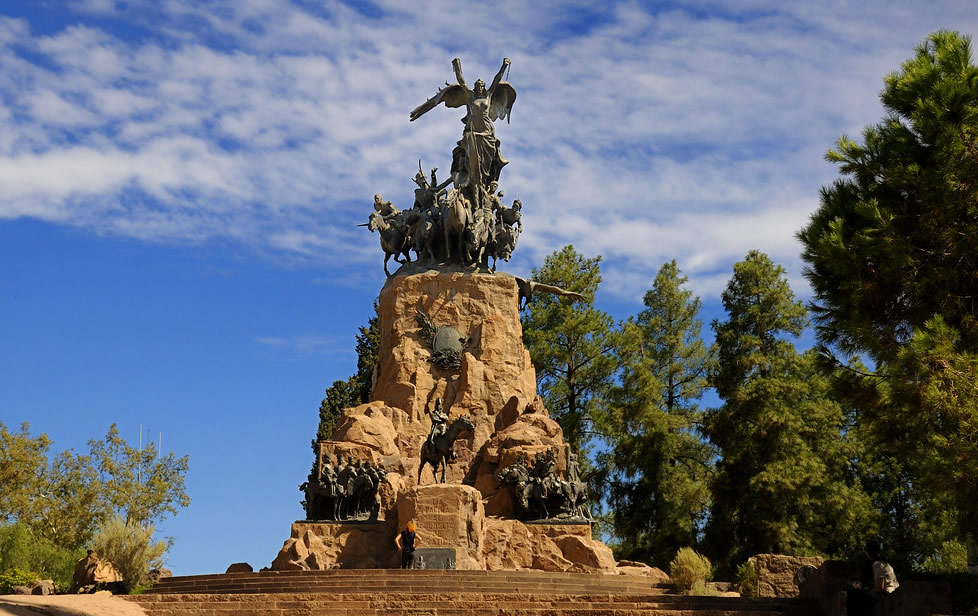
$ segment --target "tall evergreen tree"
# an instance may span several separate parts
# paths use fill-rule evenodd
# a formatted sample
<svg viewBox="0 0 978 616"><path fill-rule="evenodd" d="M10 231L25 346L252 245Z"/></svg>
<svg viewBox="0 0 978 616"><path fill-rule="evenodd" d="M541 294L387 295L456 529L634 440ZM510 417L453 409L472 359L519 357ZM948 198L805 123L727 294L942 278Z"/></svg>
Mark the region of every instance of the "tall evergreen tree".
<svg viewBox="0 0 978 616"><path fill-rule="evenodd" d="M696 403L708 385L709 353L699 334L702 323L698 317L701 303L685 286L686 280L674 261L664 264L644 299L645 309L627 325L620 354L621 376L606 413L601 415L600 430L605 434L609 447L598 464L608 488L606 494L611 511L619 558L646 561L664 567L681 547L696 545L709 501L708 480L712 451L697 433L702 414Z"/></svg>
<svg viewBox="0 0 978 616"><path fill-rule="evenodd" d="M815 351L799 355L787 337L797 337L806 325L806 312L789 288L783 268L774 265L767 256L754 250L734 266L734 274L721 298L729 318L712 323L716 336L717 364L712 381L724 405L707 413L705 431L721 454L713 486L711 515L706 528L706 542L715 559L727 568L757 552L847 554L864 534L870 515L868 499L855 483L848 462L853 454L842 433L846 419L840 406L830 398L831 384L817 371Z"/></svg>
<svg viewBox="0 0 978 616"><path fill-rule="evenodd" d="M581 294L585 300L573 300L543 293L534 295L522 318L525 345L537 370L538 385L547 408L563 428L565 439L576 450L586 453L585 447L593 434L592 423L597 409L609 392L616 366L614 354L616 329L611 317L593 307L594 296L601 281L600 266L601 257L585 258L569 245L547 257L541 269L532 269L532 279Z"/></svg>
<svg viewBox="0 0 978 616"><path fill-rule="evenodd" d="M978 317L978 258L974 238L978 236L978 69L971 60L970 38L942 30L929 36L900 70L887 76L881 97L887 116L879 123L864 129L862 145L843 135L826 159L839 164L842 177L821 191L821 204L799 236L814 296L811 306L826 355L841 353L840 364L854 354L869 354L875 365L875 375L851 375L850 391L860 403L860 420L873 444L901 458L908 479L960 508L959 533L978 527L978 481L974 464L978 457Z"/></svg>
<svg viewBox="0 0 978 616"><path fill-rule="evenodd" d="M318 442L330 439L345 409L368 402L372 390L374 369L377 363L380 341L380 332L378 324L378 303L374 302L374 314L365 326L360 327L356 336L357 372L347 379L335 381L326 391L326 395L321 402L319 410L319 420L316 436L312 443L312 449L318 453Z"/></svg>

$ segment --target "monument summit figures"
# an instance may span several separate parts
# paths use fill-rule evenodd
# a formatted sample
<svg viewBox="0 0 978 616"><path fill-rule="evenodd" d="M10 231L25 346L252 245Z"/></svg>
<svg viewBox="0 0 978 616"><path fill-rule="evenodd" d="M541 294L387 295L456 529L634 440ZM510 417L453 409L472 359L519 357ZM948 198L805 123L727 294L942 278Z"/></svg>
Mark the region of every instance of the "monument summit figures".
<svg viewBox="0 0 978 616"><path fill-rule="evenodd" d="M462 137L453 149L450 176L444 183L438 185L433 168L430 182L419 164L419 171L414 180L418 186L413 207L403 212L377 196L368 226L371 231L379 231L385 256L385 272L391 275L386 265L391 256L399 263L410 263L412 249L418 261L488 268L491 256L493 272L499 258L509 261L521 230L521 203L516 199L510 208L503 205L504 192L498 188L501 170L509 162L501 155L499 141L495 135L493 122L504 117L509 121L517 90L502 78L511 64L507 57L488 88L483 80L477 80L471 89L466 85L459 58L452 61L457 83L447 85L409 114L412 122L441 104L451 108L466 107ZM377 202L388 207L378 208ZM445 190L450 182L453 188Z"/></svg>
<svg viewBox="0 0 978 616"><path fill-rule="evenodd" d="M467 87L462 73L460 60L456 58L452 61L457 83L442 88L431 98L411 112L410 119L414 121L441 103L448 107L466 107L467 111L464 121L463 135L453 152L452 179L457 189L472 187L470 197L478 201L491 182L498 182L501 169L508 162L500 154L498 140L495 136L493 121L505 117L508 123L516 96L516 92L512 85L502 80L502 76L510 64L509 58L504 58L503 63L488 90L481 79L476 81L472 90Z"/></svg>

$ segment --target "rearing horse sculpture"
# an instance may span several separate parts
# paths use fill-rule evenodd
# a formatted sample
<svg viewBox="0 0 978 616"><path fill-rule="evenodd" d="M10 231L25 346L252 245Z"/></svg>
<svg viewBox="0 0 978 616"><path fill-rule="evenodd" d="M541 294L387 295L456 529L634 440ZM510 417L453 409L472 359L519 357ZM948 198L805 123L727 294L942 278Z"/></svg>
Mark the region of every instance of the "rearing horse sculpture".
<svg viewBox="0 0 978 616"><path fill-rule="evenodd" d="M437 476L438 467L441 466L441 476L440 483L446 483L446 475L447 463L455 458L454 449L454 443L462 433L474 430L474 424L466 417L458 417L448 426L444 434L435 437L434 442L426 438L421 450L421 459L418 472L418 482L419 486L422 472L426 464L431 464L433 471L433 476Z"/></svg>
<svg viewBox="0 0 978 616"><path fill-rule="evenodd" d="M395 223L389 223L380 213L372 212L366 225L371 232L380 231L381 246L385 253L384 270L388 277L391 275L388 269L387 264L392 255L397 263L410 263L410 245L406 231ZM405 260L398 259L402 254Z"/></svg>

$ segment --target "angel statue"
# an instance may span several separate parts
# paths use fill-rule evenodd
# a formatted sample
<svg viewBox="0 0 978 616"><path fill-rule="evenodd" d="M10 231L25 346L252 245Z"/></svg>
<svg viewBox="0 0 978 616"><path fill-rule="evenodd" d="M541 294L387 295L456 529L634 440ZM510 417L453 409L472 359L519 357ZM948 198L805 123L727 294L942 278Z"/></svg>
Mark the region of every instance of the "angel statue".
<svg viewBox="0 0 978 616"><path fill-rule="evenodd" d="M460 60L456 57L452 62L457 84L448 84L424 103L413 110L409 116L412 122L444 101L447 107L467 107L467 115L462 119L465 125L462 138L453 151L452 178L455 188L461 191L467 189L470 198L479 206L490 183L498 180L502 167L509 162L500 155L498 139L494 135L493 121L505 117L508 123L517 92L512 85L502 79L504 73L510 65L510 58L504 58L502 65L488 89L480 78L476 81L472 90L468 89L462 74Z"/></svg>

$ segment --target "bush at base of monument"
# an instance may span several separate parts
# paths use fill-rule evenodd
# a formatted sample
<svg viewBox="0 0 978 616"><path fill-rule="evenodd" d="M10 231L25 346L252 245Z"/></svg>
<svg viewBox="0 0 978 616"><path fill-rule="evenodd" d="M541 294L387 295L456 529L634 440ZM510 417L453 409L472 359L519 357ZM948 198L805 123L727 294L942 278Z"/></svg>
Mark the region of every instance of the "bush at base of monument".
<svg viewBox="0 0 978 616"><path fill-rule="evenodd" d="M138 526L128 525L119 517L115 517L98 532L93 539L93 549L104 559L110 562L122 577L122 586L125 592L130 592L142 585L151 569L161 568L163 564L163 556L168 546L164 541L152 542L154 527L142 528Z"/></svg>

